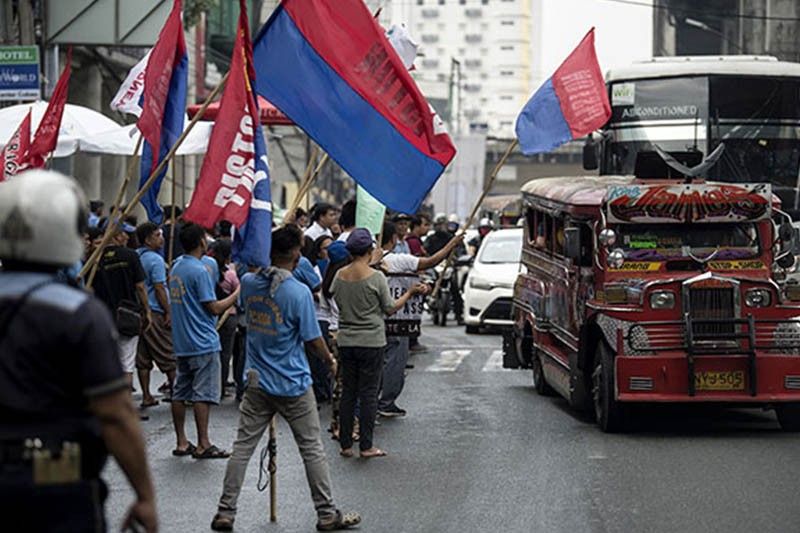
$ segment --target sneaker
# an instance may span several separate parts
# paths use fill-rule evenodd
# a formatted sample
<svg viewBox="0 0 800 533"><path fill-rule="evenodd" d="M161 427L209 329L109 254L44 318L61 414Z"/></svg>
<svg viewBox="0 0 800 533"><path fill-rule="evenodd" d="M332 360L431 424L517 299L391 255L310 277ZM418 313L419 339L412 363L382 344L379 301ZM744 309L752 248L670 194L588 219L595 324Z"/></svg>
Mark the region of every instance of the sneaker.
<svg viewBox="0 0 800 533"><path fill-rule="evenodd" d="M378 413L380 416L388 418L397 417L402 417L406 416L407 412L403 409L396 406L392 406L385 408L379 408Z"/></svg>

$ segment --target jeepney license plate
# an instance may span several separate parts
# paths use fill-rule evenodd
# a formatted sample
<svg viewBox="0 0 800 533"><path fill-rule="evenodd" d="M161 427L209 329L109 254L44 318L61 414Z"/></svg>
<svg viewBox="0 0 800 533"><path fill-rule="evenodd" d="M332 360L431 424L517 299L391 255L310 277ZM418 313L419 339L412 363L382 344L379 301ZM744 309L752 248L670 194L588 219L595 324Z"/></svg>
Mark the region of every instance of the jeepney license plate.
<svg viewBox="0 0 800 533"><path fill-rule="evenodd" d="M695 386L696 390L717 391L731 391L744 390L745 380L743 371L709 371L705 372L699 372L695 374Z"/></svg>

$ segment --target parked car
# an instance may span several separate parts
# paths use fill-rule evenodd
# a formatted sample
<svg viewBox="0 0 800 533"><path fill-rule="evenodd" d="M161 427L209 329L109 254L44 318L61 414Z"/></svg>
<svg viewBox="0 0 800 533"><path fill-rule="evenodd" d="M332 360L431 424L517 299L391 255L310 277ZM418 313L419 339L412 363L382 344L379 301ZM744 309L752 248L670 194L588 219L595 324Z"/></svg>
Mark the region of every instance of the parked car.
<svg viewBox="0 0 800 533"><path fill-rule="evenodd" d="M520 227L493 231L486 236L478 251L474 262L466 281L464 291L466 333L477 333L482 326L493 326L508 327L512 325L511 312L513 288L520 266L523 231Z"/></svg>

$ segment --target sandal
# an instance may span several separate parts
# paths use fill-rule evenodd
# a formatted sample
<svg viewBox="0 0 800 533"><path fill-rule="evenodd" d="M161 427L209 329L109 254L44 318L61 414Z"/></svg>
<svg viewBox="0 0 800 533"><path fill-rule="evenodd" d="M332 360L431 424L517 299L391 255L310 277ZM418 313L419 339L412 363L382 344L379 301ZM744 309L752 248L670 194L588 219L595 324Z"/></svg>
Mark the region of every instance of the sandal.
<svg viewBox="0 0 800 533"><path fill-rule="evenodd" d="M342 457L349 458L354 456L354 452L352 448L348 448L344 449L341 449L339 453Z"/></svg>
<svg viewBox="0 0 800 533"><path fill-rule="evenodd" d="M225 450L221 450L214 445L209 446L211 447L205 449L202 453L197 453L197 449L191 456L196 459L224 459L229 458L231 454Z"/></svg>
<svg viewBox="0 0 800 533"><path fill-rule="evenodd" d="M355 512L349 512L343 515L341 511L337 510L334 518L329 522L318 522L316 527L318 531L328 531L348 529L361 523L361 516Z"/></svg>
<svg viewBox="0 0 800 533"><path fill-rule="evenodd" d="M233 531L234 519L233 517L224 516L218 513L214 517L211 524L211 529L215 531Z"/></svg>
<svg viewBox="0 0 800 533"><path fill-rule="evenodd" d="M172 451L172 455L178 457L188 456L194 454L196 450L196 446L189 442L187 448L182 450L177 448Z"/></svg>
<svg viewBox="0 0 800 533"><path fill-rule="evenodd" d="M142 401L139 406L140 410L142 410L155 406L159 404L158 400L157 400L153 398L149 401L148 402Z"/></svg>

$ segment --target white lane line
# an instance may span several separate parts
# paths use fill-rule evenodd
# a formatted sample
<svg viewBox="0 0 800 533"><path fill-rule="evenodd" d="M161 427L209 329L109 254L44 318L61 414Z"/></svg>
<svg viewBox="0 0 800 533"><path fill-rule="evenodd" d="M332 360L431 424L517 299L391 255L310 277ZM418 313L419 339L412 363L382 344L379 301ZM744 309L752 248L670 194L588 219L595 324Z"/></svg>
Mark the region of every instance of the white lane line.
<svg viewBox="0 0 800 533"><path fill-rule="evenodd" d="M459 350L445 350L441 352L439 357L435 363L426 369L427 371L434 372L452 372L456 370L461 363L473 350L469 350L461 349Z"/></svg>
<svg viewBox="0 0 800 533"><path fill-rule="evenodd" d="M510 370L503 368L503 350L493 350L489 358L482 369L482 371L487 372L492 372Z"/></svg>

